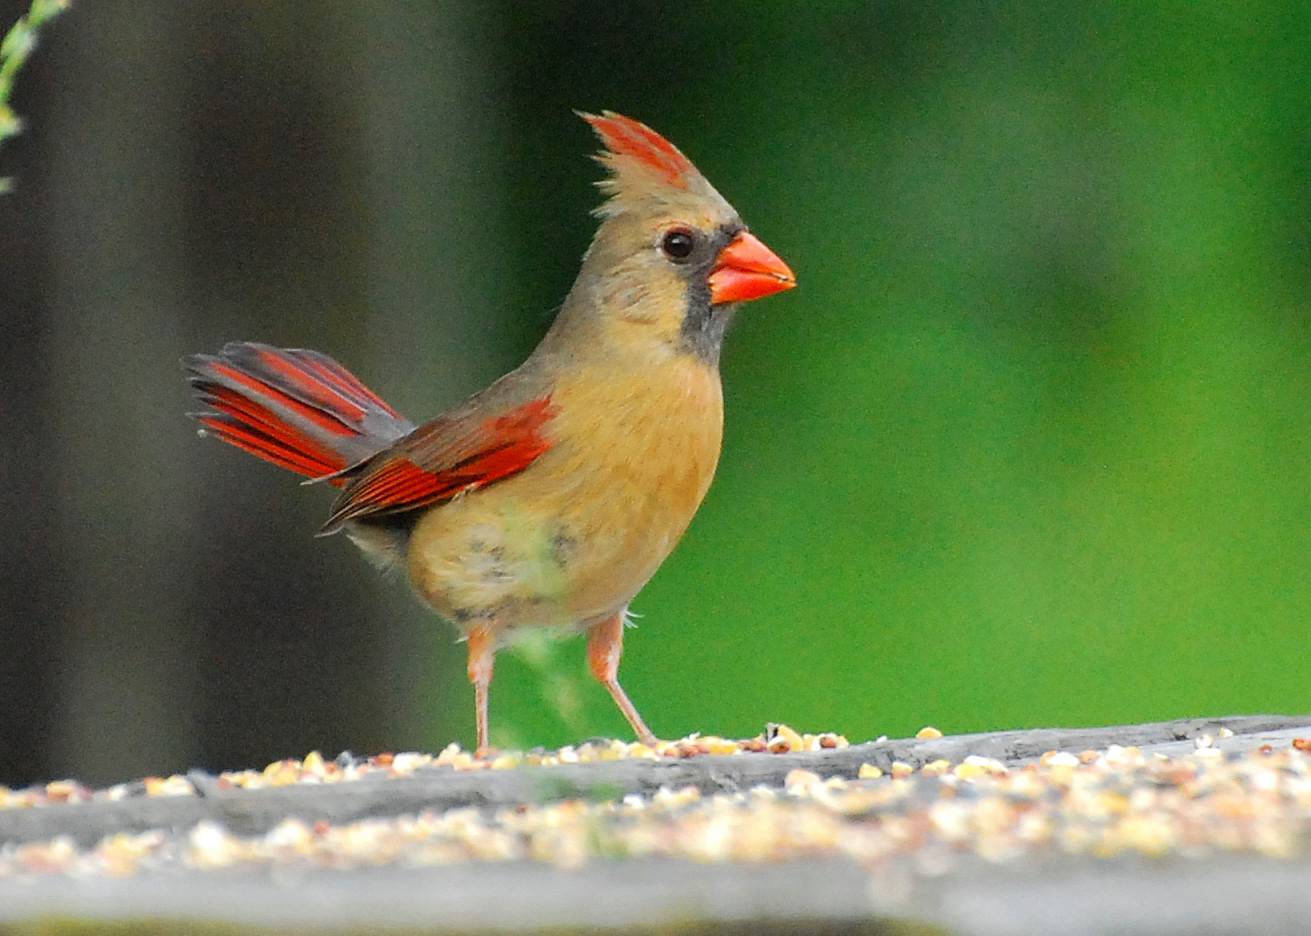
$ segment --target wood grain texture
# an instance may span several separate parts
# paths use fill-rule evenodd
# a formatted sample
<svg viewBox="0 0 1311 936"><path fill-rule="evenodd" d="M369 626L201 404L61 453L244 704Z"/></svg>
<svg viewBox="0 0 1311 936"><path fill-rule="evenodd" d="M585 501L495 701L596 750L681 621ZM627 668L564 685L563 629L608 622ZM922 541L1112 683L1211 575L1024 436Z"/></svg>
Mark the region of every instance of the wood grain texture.
<svg viewBox="0 0 1311 936"><path fill-rule="evenodd" d="M1013 766L1051 750L1078 751L1110 745L1160 745L1163 753L1179 753L1201 734L1217 735L1223 726L1235 732L1234 738L1217 740L1219 747L1252 746L1263 732L1311 733L1311 716L1255 716L1192 719L1116 727L1024 730L950 736L933 740L900 739L854 745L840 750L780 755L750 754L659 761L639 760L459 773L443 768L424 768L411 777L251 790L219 790L212 776L196 770L190 775L205 797L143 798L0 811L0 844L39 840L65 835L86 846L109 834L159 828L183 828L205 819L220 822L239 835L265 832L287 817L338 822L468 806L500 806L551 801L575 797L614 798L629 793L651 793L662 787L696 786L704 792L733 791L760 785L780 786L788 772L800 767L822 775L852 777L865 762L888 770L894 760L917 766L939 759L958 761L971 753L994 758Z"/></svg>

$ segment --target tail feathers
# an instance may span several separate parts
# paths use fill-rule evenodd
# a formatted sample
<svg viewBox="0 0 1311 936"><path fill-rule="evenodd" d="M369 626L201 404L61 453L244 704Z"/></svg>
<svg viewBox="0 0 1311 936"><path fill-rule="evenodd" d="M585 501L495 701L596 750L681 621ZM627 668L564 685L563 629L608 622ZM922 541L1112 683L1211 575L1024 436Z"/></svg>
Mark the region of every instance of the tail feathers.
<svg viewBox="0 0 1311 936"><path fill-rule="evenodd" d="M192 391L207 410L191 414L213 435L278 466L312 478L327 477L377 453L412 431L414 426L337 362L317 352L299 349L279 349L256 343L230 343L217 355L195 355L182 359Z"/></svg>

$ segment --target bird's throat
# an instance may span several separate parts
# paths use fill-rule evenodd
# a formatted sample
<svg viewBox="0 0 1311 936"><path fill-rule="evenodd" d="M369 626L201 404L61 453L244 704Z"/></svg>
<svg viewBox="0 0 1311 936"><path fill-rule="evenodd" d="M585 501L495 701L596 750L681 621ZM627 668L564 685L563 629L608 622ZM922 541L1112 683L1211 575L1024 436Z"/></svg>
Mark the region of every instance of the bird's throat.
<svg viewBox="0 0 1311 936"><path fill-rule="evenodd" d="M736 304L712 305L708 282L692 283L689 289L687 306L680 333L680 350L693 356L713 367L718 366L724 338L735 316Z"/></svg>

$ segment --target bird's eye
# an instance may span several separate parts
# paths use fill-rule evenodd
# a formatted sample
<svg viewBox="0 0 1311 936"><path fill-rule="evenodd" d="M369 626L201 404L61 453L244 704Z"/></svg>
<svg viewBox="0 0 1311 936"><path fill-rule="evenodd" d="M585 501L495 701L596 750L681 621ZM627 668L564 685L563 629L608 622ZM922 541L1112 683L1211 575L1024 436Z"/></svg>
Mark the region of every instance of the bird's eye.
<svg viewBox="0 0 1311 936"><path fill-rule="evenodd" d="M694 234L687 229L679 228L670 231L665 234L661 242L661 249L668 258L677 262L686 260L692 253L695 245Z"/></svg>

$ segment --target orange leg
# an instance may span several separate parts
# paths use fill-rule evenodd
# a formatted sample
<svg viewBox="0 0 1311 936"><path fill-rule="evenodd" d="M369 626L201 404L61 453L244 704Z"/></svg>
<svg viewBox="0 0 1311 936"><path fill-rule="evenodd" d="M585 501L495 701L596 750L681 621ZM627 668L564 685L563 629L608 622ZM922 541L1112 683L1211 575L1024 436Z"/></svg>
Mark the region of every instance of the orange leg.
<svg viewBox="0 0 1311 936"><path fill-rule="evenodd" d="M468 637L468 676L475 690L477 745L476 756L483 757L490 751L489 739L488 706L489 687L493 674L495 650L495 642L490 628L483 626L473 628Z"/></svg>
<svg viewBox="0 0 1311 936"><path fill-rule="evenodd" d="M589 632L588 655L590 668L593 674L606 688L632 727L639 740L648 745L654 745L658 740L643 720L633 704L618 682L617 675L622 649L624 625L624 614L620 612L594 625Z"/></svg>

